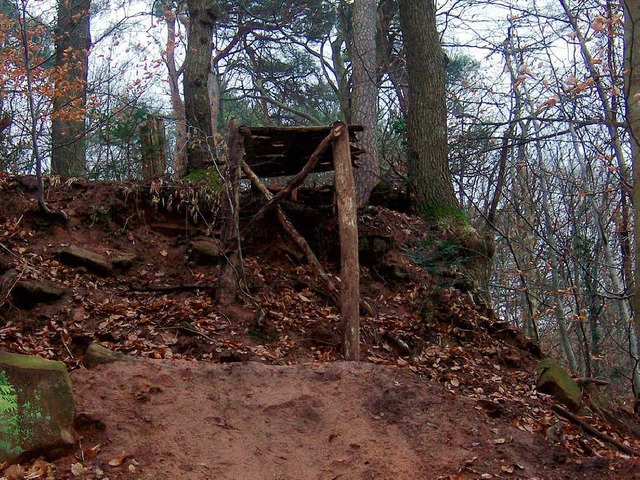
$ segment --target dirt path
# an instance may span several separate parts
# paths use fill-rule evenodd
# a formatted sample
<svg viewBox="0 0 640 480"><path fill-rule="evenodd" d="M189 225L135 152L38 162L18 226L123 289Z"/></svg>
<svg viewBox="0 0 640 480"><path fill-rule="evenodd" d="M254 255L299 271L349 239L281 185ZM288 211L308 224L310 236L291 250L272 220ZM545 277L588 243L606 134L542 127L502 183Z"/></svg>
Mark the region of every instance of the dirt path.
<svg viewBox="0 0 640 480"><path fill-rule="evenodd" d="M472 401L454 395L403 370L369 364L335 363L314 365L272 366L255 363L218 365L201 362L140 362L105 365L91 371L79 370L72 373L78 411L105 426L104 432L94 425L85 430L84 450L101 443L97 457L90 462L90 472L101 471L111 479L329 479L351 479L570 478L603 478L604 472L578 467L567 476L566 455L546 443L542 437L515 429L508 418L492 419ZM118 466L110 466L107 462L117 463L123 451L126 459Z"/></svg>

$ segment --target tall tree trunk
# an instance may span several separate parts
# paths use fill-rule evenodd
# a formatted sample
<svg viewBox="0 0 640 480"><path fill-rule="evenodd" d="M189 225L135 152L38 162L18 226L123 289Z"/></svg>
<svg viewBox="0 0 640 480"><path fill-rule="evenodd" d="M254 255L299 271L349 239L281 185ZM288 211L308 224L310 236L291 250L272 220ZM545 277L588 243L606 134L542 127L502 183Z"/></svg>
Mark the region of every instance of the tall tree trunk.
<svg viewBox="0 0 640 480"><path fill-rule="evenodd" d="M179 79L183 72L182 68L178 68L176 63L175 52L177 33L177 14L170 8L169 3L165 3L164 8L164 14L167 27L167 39L165 55L165 60L168 72L168 81L170 88L170 95L176 131L176 143L173 158L173 170L177 175L181 175L186 165L186 150L187 132L185 116L185 107L179 89Z"/></svg>
<svg viewBox="0 0 640 480"><path fill-rule="evenodd" d="M461 214L460 207L455 196L448 161L445 73L445 59L436 28L434 0L400 0L400 19L407 60L407 71L409 83L409 107L407 119L407 169L412 201L421 215L435 219L446 217L455 218Z"/></svg>
<svg viewBox="0 0 640 480"><path fill-rule="evenodd" d="M187 154L187 162L185 173L205 169L213 164L215 152L212 131L212 124L208 84L212 49L212 38L219 11L216 4L205 0L188 0L187 5L189 13L188 38L187 50L184 65L184 81L185 115L188 131Z"/></svg>
<svg viewBox="0 0 640 480"><path fill-rule="evenodd" d="M361 164L356 174L357 205L362 206L366 204L373 189L379 180L380 170L377 155L377 128L378 93L376 63L376 42L377 0L355 0L353 7L352 29L353 33L352 59L353 71L353 110L352 121L363 126L364 130L359 138L359 146L364 152L360 158Z"/></svg>
<svg viewBox="0 0 640 480"><path fill-rule="evenodd" d="M90 36L90 0L58 0L58 15L55 39L56 52L55 59L57 74L55 80L55 88L52 113L52 138L51 169L53 173L63 176L83 176L86 172L86 147L85 128L88 58L91 41Z"/></svg>
<svg viewBox="0 0 640 480"><path fill-rule="evenodd" d="M634 302L635 321L636 333L640 328L640 0L626 0L623 4L625 8L625 84L627 104L626 116L631 140L634 184L633 191L633 204L635 216L634 228L635 246L635 279ZM636 394L640 394L640 385L634 385Z"/></svg>
<svg viewBox="0 0 640 480"><path fill-rule="evenodd" d="M408 100L407 77L406 71L403 59L394 54L393 42L394 36L392 26L398 9L397 0L381 0L377 12L377 34L378 60L382 69L387 75L395 90L401 114L406 116L408 109Z"/></svg>

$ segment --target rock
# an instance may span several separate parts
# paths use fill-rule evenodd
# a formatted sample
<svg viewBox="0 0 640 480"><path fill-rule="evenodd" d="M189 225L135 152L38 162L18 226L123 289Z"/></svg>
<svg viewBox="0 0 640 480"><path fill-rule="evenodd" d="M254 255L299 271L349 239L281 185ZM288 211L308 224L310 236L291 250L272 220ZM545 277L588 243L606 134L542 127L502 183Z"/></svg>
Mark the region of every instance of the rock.
<svg viewBox="0 0 640 480"><path fill-rule="evenodd" d="M204 266L217 264L222 254L216 242L208 240L198 240L191 242L192 253L191 258L196 264Z"/></svg>
<svg viewBox="0 0 640 480"><path fill-rule="evenodd" d="M40 303L49 303L57 301L64 295L65 291L63 288L52 282L41 280L19 280L12 289L12 296L14 301L19 307L29 309L34 307Z"/></svg>
<svg viewBox="0 0 640 480"><path fill-rule="evenodd" d="M94 343L88 346L84 356L84 366L88 369L92 369L102 364L112 363L120 361L131 361L135 360L133 357L117 352L111 350L96 343Z"/></svg>
<svg viewBox="0 0 640 480"><path fill-rule="evenodd" d="M171 238L180 237L187 237L199 234L199 230L191 225L185 225L183 221L182 223L155 223L150 225L151 230L158 233Z"/></svg>
<svg viewBox="0 0 640 480"><path fill-rule="evenodd" d="M579 410L582 402L582 393L580 388L576 381L570 376L564 368L551 359L548 358L541 361L537 364L536 369L539 373L536 387L538 391L553 396L555 400L561 403L574 412Z"/></svg>
<svg viewBox="0 0 640 480"><path fill-rule="evenodd" d="M85 267L92 272L102 276L107 276L111 274L113 269L112 264L103 256L91 251L78 247L73 246L63 247L59 254L60 261L66 265L74 267Z"/></svg>
<svg viewBox="0 0 640 480"><path fill-rule="evenodd" d="M113 269L119 273L127 272L129 270L133 267L138 259L138 255L131 253L124 253L117 255L112 259L112 263Z"/></svg>
<svg viewBox="0 0 640 480"><path fill-rule="evenodd" d="M73 425L75 408L70 377L63 362L46 360L36 356L23 355L0 351L0 463L7 462L12 463L22 458L43 454L54 456L75 443Z"/></svg>

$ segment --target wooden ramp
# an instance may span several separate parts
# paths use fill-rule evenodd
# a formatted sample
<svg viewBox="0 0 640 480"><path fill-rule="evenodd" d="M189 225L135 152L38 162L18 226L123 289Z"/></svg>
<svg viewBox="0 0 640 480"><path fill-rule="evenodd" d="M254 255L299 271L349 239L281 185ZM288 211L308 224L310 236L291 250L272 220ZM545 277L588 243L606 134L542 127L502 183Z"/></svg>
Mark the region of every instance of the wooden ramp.
<svg viewBox="0 0 640 480"><path fill-rule="evenodd" d="M224 202L223 242L225 246L225 261L222 265L215 298L222 304L233 303L240 287L238 273L242 268L238 248L243 238L250 234L254 226L269 212L274 212L285 233L294 245L299 248L318 275L328 296L340 309L344 324L344 353L347 360L359 360L359 311L360 307L357 212L356 194L353 170L355 160L361 152L353 146L356 132L363 131L362 127L351 126L338 122L331 127L259 127L239 126L233 118L229 126L228 148L229 152L226 173L226 182L229 202ZM307 242L296 230L279 204L312 173L335 170L335 184L341 251L340 291L331 276L327 274ZM265 203L244 228L239 232L239 183L242 172L263 195ZM274 195L269 191L260 177L292 176L281 190Z"/></svg>
<svg viewBox="0 0 640 480"><path fill-rule="evenodd" d="M260 177L274 177L295 175L300 172L319 144L331 133L332 127L252 127L243 125L238 128L243 138L246 164ZM357 167L357 161L362 151L354 146L357 139L356 133L363 131L363 126L348 126L351 157L354 167ZM328 149L321 156L312 172L324 172L334 170L332 150Z"/></svg>

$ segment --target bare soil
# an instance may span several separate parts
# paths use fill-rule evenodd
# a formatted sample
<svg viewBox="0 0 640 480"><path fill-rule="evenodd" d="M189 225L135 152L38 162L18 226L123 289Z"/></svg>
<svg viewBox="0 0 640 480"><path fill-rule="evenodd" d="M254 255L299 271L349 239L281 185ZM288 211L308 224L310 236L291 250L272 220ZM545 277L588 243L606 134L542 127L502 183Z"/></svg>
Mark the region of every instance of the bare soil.
<svg viewBox="0 0 640 480"><path fill-rule="evenodd" d="M476 402L420 378L401 368L343 362L282 366L254 363L214 365L206 362L144 362L107 364L91 371L76 370L73 376L79 412L94 422L84 431L83 447L101 444L100 456L91 463L93 469L103 470L110 478L149 479L353 479L520 478L524 479L603 478L616 472L608 462L575 462L562 448L550 446L543 438L517 429L508 419L492 419ZM115 468L107 464L115 458L124 458Z"/></svg>

